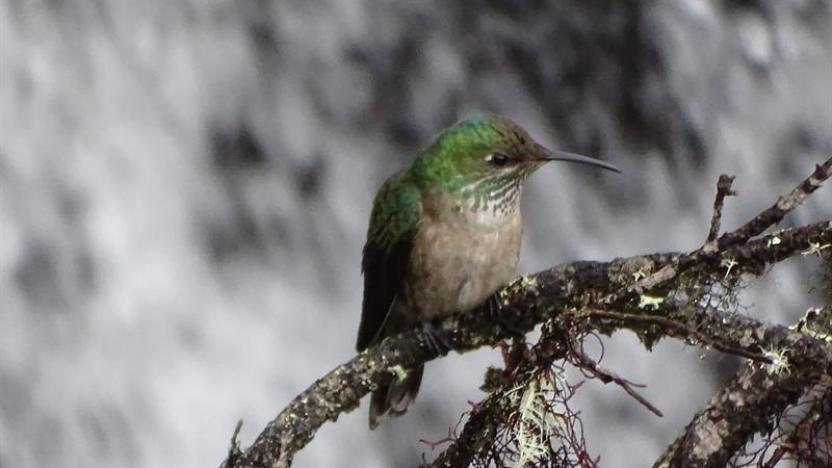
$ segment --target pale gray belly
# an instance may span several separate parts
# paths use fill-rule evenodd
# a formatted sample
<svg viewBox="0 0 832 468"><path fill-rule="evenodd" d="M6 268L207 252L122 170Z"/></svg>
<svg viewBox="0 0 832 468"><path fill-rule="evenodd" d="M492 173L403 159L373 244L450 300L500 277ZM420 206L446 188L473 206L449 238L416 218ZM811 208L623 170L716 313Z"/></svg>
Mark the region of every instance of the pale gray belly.
<svg viewBox="0 0 832 468"><path fill-rule="evenodd" d="M415 238L405 285L404 300L406 307L422 321L464 311L484 302L488 296L514 278L519 257L522 234L519 213L501 226L484 232L464 229L451 223L427 222L421 226Z"/></svg>

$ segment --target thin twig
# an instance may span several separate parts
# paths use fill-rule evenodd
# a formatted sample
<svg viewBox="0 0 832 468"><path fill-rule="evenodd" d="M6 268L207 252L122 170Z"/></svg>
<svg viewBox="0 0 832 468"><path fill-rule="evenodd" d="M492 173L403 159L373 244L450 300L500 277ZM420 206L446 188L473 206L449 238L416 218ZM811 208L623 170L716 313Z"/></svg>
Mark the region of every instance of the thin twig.
<svg viewBox="0 0 832 468"><path fill-rule="evenodd" d="M823 182L832 177L832 156L824 162L817 165L814 172L797 186L788 194L779 198L777 202L735 231L725 234L718 239L718 250L723 250L727 247L744 243L753 237L761 234L770 227L780 223L785 215L804 202L807 197L822 186Z"/></svg>
<svg viewBox="0 0 832 468"><path fill-rule="evenodd" d="M580 316L614 320L620 323L642 323L660 326L668 332L668 336L686 339L692 342L697 341L706 346L711 347L724 353L734 355L765 364L772 364L771 359L759 353L747 350L713 338L684 324L662 316L636 314L594 309L585 309L575 314L576 318Z"/></svg>

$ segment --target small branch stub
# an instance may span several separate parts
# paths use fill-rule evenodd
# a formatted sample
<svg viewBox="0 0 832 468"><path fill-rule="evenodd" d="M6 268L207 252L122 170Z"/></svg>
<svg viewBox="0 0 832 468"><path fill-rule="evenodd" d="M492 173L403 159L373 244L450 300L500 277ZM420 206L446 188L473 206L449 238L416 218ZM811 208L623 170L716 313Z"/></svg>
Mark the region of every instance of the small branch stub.
<svg viewBox="0 0 832 468"><path fill-rule="evenodd" d="M706 243L714 242L718 238L721 225L722 210L724 205L724 199L728 196L736 196L737 192L732 189L732 184L735 178L734 176L729 176L724 174L719 177L717 185L717 192L715 198L710 228Z"/></svg>

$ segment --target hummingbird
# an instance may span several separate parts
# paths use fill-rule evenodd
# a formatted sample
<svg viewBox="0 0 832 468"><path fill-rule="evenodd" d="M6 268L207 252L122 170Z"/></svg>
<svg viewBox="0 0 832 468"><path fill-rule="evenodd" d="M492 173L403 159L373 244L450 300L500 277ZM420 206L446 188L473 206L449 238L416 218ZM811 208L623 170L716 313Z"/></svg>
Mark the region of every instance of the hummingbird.
<svg viewBox="0 0 832 468"><path fill-rule="evenodd" d="M362 310L356 345L360 352L389 336L449 315L463 312L483 303L499 288L515 278L520 252L522 233L520 202L524 183L531 174L550 161L567 161L619 172L615 166L586 156L547 149L532 139L528 132L506 117L479 113L442 131L428 147L422 150L411 164L393 175L381 186L374 199L362 260L364 283ZM372 430L384 419L402 415L412 406L421 383L423 369L421 365L372 392L369 413L369 425Z"/></svg>

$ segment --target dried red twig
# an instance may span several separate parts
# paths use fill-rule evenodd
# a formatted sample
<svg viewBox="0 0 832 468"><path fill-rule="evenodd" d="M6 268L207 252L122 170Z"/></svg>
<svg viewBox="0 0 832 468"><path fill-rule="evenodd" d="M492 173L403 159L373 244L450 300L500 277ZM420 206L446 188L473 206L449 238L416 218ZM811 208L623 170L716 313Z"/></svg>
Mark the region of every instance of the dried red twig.
<svg viewBox="0 0 832 468"><path fill-rule="evenodd" d="M635 386L643 388L645 386L639 384L635 384L619 376L613 372L603 367L588 356L583 352L582 345L573 337L569 337L568 342L570 346L569 350L572 361L575 366L606 384L611 382L616 384L637 401L658 417L663 417L663 413L632 388Z"/></svg>
<svg viewBox="0 0 832 468"><path fill-rule="evenodd" d="M759 466L763 468L774 468L783 458L790 458L799 462L805 462L807 466L832 466L832 413L832 387L827 387L821 396L811 402L800 421L796 424L787 438L783 441L776 444L777 448L765 463L761 459ZM826 427L828 434L825 450L816 446L820 438L818 433Z"/></svg>
<svg viewBox="0 0 832 468"><path fill-rule="evenodd" d="M446 444L452 442L456 439L453 428L449 427L448 432L446 437L433 441L426 439L419 439L419 442L425 444L429 446L431 450L435 450L438 446Z"/></svg>

